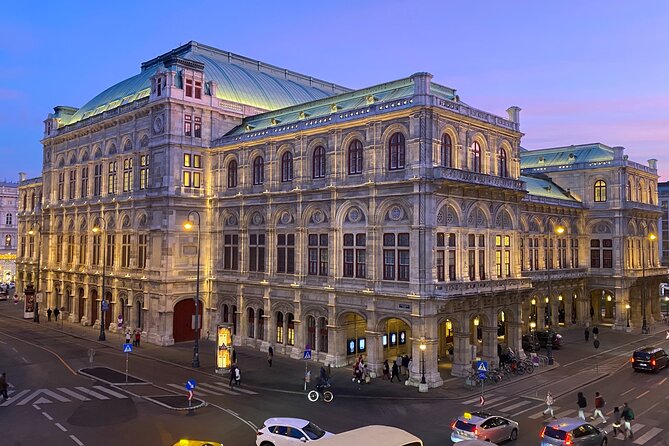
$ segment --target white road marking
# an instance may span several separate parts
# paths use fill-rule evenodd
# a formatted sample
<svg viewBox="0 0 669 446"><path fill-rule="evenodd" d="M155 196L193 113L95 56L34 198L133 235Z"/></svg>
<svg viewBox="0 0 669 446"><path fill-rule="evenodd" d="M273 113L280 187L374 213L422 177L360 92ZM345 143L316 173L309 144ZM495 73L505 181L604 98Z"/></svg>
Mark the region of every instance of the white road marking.
<svg viewBox="0 0 669 446"><path fill-rule="evenodd" d="M666 377L662 379L658 384L659 385L661 385L665 383L669 378Z"/></svg>
<svg viewBox="0 0 669 446"><path fill-rule="evenodd" d="M88 398L84 396L78 394L69 389L60 387L57 390L79 400L84 401L90 401L90 398Z"/></svg>
<svg viewBox="0 0 669 446"><path fill-rule="evenodd" d="M555 414L556 418L563 418L571 415L572 414L577 414L577 410L573 409L569 409L571 410L568 410L558 413Z"/></svg>
<svg viewBox="0 0 669 446"><path fill-rule="evenodd" d="M101 391L109 394L115 397L120 398L127 398L127 396L126 395L115 391L111 389L107 388L103 386L95 385L93 387Z"/></svg>
<svg viewBox="0 0 669 446"><path fill-rule="evenodd" d="M622 396L636 389L637 388L632 388L620 394Z"/></svg>
<svg viewBox="0 0 669 446"><path fill-rule="evenodd" d="M507 407L497 409L500 411L506 413L508 413L515 409L532 403L532 401L525 400Z"/></svg>
<svg viewBox="0 0 669 446"><path fill-rule="evenodd" d="M0 407L3 407L8 406L13 402L20 398L24 395L30 392L29 388L28 390L23 390L18 393L17 394L12 396L11 399L9 399L1 404L0 403Z"/></svg>
<svg viewBox="0 0 669 446"><path fill-rule="evenodd" d="M26 358L22 356L21 358L25 363L29 363L29 362Z"/></svg>
<svg viewBox="0 0 669 446"><path fill-rule="evenodd" d="M67 432L67 429L59 423L55 423L55 427L56 426L64 432Z"/></svg>
<svg viewBox="0 0 669 446"><path fill-rule="evenodd" d="M24 405L28 403L35 398L41 394L57 400L61 402L68 402L72 401L48 389L37 389L29 396L17 403L17 405ZM40 397L36 403L40 402L44 403L45 402L51 402L47 399L46 401L41 401L45 398Z"/></svg>
<svg viewBox="0 0 669 446"><path fill-rule="evenodd" d="M78 390L86 394L102 400L107 400L111 398L84 387L74 387Z"/></svg>
<svg viewBox="0 0 669 446"><path fill-rule="evenodd" d="M70 438L79 446L84 446L84 443L79 440L76 436L72 435L70 435Z"/></svg>
<svg viewBox="0 0 669 446"><path fill-rule="evenodd" d="M638 399L651 392L649 391L651 390L648 390L644 392L637 396L635 399Z"/></svg>
<svg viewBox="0 0 669 446"><path fill-rule="evenodd" d="M663 429L655 427L654 427L640 437L636 439L633 443L636 444L644 444L649 440L661 432L662 432Z"/></svg>
<svg viewBox="0 0 669 446"><path fill-rule="evenodd" d="M198 385L195 391L201 391L203 387L206 392L212 393L216 395L222 395L225 393L221 391L218 391L223 389L218 389L215 385L204 383L200 382L202 383L198 383Z"/></svg>
<svg viewBox="0 0 669 446"><path fill-rule="evenodd" d="M44 412L42 412L42 415L46 417L49 421L52 421L53 419L48 413Z"/></svg>

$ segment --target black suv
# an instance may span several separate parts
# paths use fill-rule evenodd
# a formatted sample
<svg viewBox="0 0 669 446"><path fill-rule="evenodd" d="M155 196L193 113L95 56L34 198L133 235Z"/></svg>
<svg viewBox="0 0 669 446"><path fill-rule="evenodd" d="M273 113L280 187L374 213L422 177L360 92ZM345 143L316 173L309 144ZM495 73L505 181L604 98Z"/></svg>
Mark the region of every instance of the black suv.
<svg viewBox="0 0 669 446"><path fill-rule="evenodd" d="M669 357L663 349L655 347L647 347L635 350L630 361L635 372L640 370L657 372L661 369L667 367L669 364Z"/></svg>

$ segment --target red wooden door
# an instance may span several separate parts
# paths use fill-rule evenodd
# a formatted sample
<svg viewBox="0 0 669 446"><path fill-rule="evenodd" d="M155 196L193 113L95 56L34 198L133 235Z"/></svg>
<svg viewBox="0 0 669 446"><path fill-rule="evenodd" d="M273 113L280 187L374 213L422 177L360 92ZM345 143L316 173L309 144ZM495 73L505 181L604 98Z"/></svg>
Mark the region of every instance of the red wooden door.
<svg viewBox="0 0 669 446"><path fill-rule="evenodd" d="M177 303L174 308L173 323L173 337L175 342L180 342L194 340L195 338L192 322L193 317L195 313L195 303L193 299L186 299ZM200 327L202 327L202 303L200 302L198 309L200 323Z"/></svg>

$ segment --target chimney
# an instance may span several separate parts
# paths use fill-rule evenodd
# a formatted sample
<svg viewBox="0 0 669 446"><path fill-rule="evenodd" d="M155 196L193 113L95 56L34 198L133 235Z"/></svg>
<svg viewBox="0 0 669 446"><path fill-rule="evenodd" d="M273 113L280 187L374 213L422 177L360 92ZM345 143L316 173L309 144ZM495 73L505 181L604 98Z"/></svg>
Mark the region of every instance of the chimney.
<svg viewBox="0 0 669 446"><path fill-rule="evenodd" d="M649 159L648 162L649 167L652 169L657 170L657 159Z"/></svg>
<svg viewBox="0 0 669 446"><path fill-rule="evenodd" d="M620 146L615 146L614 148L613 146L614 156L614 160L622 160L623 158L623 153L625 149L624 147Z"/></svg>
<svg viewBox="0 0 669 446"><path fill-rule="evenodd" d="M432 77L432 74L425 72L420 72L412 75L411 77L414 83L414 95L430 95L430 85Z"/></svg>
<svg viewBox="0 0 669 446"><path fill-rule="evenodd" d="M519 114L521 110L521 108L517 106L511 106L506 110L508 114L509 120L513 122L514 123L519 124Z"/></svg>
<svg viewBox="0 0 669 446"><path fill-rule="evenodd" d="M19 172L19 182L24 182L26 179L26 173L24 172Z"/></svg>

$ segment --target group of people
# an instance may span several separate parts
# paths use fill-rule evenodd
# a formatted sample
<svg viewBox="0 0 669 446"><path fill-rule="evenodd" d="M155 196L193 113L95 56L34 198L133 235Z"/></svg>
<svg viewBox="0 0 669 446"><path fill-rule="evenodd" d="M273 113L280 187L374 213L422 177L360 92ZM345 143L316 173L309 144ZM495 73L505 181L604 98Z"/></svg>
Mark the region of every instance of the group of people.
<svg viewBox="0 0 669 446"><path fill-rule="evenodd" d="M353 376L352 381L359 384L364 383L369 383L371 380L369 373L367 369L367 366L364 361L361 354L357 359L353 367Z"/></svg>
<svg viewBox="0 0 669 446"><path fill-rule="evenodd" d="M382 379L391 381L392 383L396 377L398 382L403 382L400 376L405 376L408 378L412 362L412 358L405 354L404 356L398 356L396 360L394 360L391 367L388 360L384 360L383 367L383 374Z"/></svg>
<svg viewBox="0 0 669 446"><path fill-rule="evenodd" d="M138 328L133 331L128 327L125 332L125 340L126 344L128 344L132 341L132 345L136 347L140 347L141 337L141 330Z"/></svg>
<svg viewBox="0 0 669 446"><path fill-rule="evenodd" d="M625 438L633 438L633 432L631 427L631 423L634 419L635 415L631 407L625 402L621 410L618 406L614 407L612 414L614 420L612 424L614 437L618 437L618 433L622 433ZM603 413L603 409L606 403L605 399L599 392L595 392L594 405L594 410L590 420L600 418L605 424L607 420ZM588 404L585 396L582 392L578 392L577 397L578 417L586 421L585 412ZM550 416L551 418L555 418L554 411L554 407L555 399L549 389L545 400L546 408L543 413Z"/></svg>
<svg viewBox="0 0 669 446"><path fill-rule="evenodd" d="M60 314L60 310L57 307L53 310L50 309L52 308L48 308L46 314L47 312L47 321L51 322L51 319L52 313L54 317L56 322L58 321L58 318Z"/></svg>

